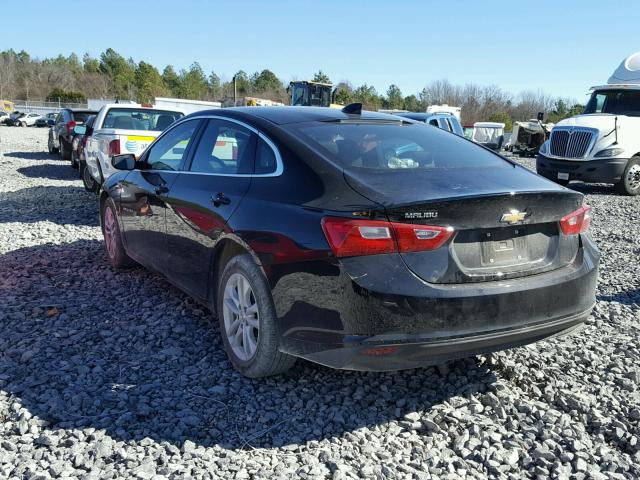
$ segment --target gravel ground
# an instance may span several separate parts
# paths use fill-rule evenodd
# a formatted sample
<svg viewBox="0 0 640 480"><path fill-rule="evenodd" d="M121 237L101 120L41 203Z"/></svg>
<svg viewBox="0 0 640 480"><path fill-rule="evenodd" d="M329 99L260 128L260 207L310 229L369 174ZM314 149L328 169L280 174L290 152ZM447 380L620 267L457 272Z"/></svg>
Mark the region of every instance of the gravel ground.
<svg viewBox="0 0 640 480"><path fill-rule="evenodd" d="M487 478L638 478L640 474L640 291L638 199L619 196L607 187L578 185L596 211L591 230L603 253L597 306L582 332L483 358L453 362L448 373L431 368L383 374L335 371L301 361L285 376L257 381L241 378L227 362L215 322L198 305L155 275L140 268L117 273L106 264L98 223L96 197L85 192L70 165L46 153L46 129L0 127L0 425L0 478L143 478Z"/></svg>

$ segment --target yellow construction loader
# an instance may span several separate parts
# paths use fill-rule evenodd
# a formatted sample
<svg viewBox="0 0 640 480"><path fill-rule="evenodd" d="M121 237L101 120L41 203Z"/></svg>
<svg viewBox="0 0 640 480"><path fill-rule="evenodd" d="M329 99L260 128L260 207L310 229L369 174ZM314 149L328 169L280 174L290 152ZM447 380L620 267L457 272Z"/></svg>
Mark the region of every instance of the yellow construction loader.
<svg viewBox="0 0 640 480"><path fill-rule="evenodd" d="M316 106L336 108L341 108L344 106L332 102L336 93L331 83L326 83L310 81L291 81L288 90L290 97L290 105L295 106Z"/></svg>

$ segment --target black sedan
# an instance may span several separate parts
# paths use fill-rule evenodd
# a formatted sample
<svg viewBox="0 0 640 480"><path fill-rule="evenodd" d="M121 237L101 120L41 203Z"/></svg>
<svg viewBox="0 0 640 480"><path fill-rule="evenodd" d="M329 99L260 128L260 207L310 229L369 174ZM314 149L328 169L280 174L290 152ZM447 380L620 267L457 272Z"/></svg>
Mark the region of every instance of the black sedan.
<svg viewBox="0 0 640 480"><path fill-rule="evenodd" d="M599 252L587 232L592 215L581 194L559 186L459 136L409 120L360 110L356 104L342 110L306 107L249 107L199 112L181 119L156 139L139 159L127 154L113 157L113 165L120 170L106 181L100 198L102 227L109 260L117 268L138 263L161 273L172 283L207 306L217 315L226 351L233 365L246 376L258 377L276 374L291 368L297 356L339 369L390 370L437 364L447 360L514 347L572 330L587 319L594 304Z"/></svg>

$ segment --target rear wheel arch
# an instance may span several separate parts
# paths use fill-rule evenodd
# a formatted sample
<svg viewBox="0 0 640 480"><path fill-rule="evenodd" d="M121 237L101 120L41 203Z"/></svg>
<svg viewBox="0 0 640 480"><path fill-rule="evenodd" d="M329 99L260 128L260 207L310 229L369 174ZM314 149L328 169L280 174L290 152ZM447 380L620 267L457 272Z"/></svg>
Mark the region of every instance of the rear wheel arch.
<svg viewBox="0 0 640 480"><path fill-rule="evenodd" d="M257 265L264 273L264 269L258 257L248 245L236 238L228 237L219 241L215 248L212 258L212 267L210 270L210 278L209 282L210 286L208 293L211 306L213 311L217 313L217 307L216 303L217 295L220 279L225 267L231 259L239 255L245 254L249 254Z"/></svg>

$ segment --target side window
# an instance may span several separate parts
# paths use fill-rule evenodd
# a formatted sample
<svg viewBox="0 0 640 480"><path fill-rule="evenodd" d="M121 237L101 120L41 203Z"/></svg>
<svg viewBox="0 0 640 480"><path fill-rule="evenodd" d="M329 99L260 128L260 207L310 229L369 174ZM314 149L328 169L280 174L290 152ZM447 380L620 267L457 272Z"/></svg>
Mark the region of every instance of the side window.
<svg viewBox="0 0 640 480"><path fill-rule="evenodd" d="M432 125L439 128L439 125L437 119L432 119L427 122L431 125Z"/></svg>
<svg viewBox="0 0 640 480"><path fill-rule="evenodd" d="M183 123L170 130L150 148L146 161L150 169L159 170L178 170L187 150L189 144L199 124L199 120L192 120Z"/></svg>
<svg viewBox="0 0 640 480"><path fill-rule="evenodd" d="M597 94L596 97L596 101L595 112L593 113L602 113L604 109L605 105L605 101L607 98L607 96L603 94Z"/></svg>
<svg viewBox="0 0 640 480"><path fill-rule="evenodd" d="M444 129L450 132L453 130L452 126L448 118L441 118L441 121L443 125L443 129Z"/></svg>
<svg viewBox="0 0 640 480"><path fill-rule="evenodd" d="M214 174L250 174L253 170L256 136L253 132L235 123L213 119L208 122L194 155L189 171Z"/></svg>
<svg viewBox="0 0 640 480"><path fill-rule="evenodd" d="M263 140L259 138L255 163L255 174L270 174L275 172L277 168L277 163L275 154L272 148Z"/></svg>

